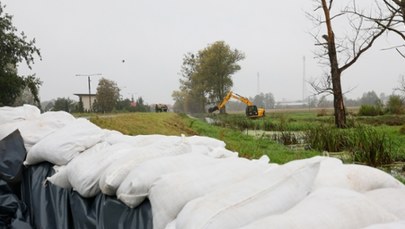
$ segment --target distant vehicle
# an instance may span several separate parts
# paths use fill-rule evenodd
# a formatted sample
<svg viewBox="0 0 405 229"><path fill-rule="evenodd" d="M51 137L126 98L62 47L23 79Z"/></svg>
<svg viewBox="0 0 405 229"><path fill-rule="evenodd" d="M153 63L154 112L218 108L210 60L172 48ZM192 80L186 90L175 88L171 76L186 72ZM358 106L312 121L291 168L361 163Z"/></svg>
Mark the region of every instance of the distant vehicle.
<svg viewBox="0 0 405 229"><path fill-rule="evenodd" d="M249 99L231 91L228 92L228 93L220 103L216 106L209 108L207 112L212 113L215 111L222 109L228 101L232 98L234 98L246 104L247 105L246 110L246 116L253 119L256 118L260 118L265 116L265 109L263 108L257 108L257 106L252 103Z"/></svg>
<svg viewBox="0 0 405 229"><path fill-rule="evenodd" d="M168 110L168 106L164 104L156 104L155 107L155 111L158 112L167 112Z"/></svg>

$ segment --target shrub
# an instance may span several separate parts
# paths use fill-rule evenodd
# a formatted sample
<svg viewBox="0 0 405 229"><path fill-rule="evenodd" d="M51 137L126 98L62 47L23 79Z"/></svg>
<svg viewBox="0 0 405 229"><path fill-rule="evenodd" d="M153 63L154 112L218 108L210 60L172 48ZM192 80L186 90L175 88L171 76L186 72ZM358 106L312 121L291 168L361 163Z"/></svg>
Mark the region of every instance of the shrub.
<svg viewBox="0 0 405 229"><path fill-rule="evenodd" d="M318 111L317 114L318 117L328 116L328 113L326 109L322 109Z"/></svg>
<svg viewBox="0 0 405 229"><path fill-rule="evenodd" d="M386 106L386 110L388 113L395 114L403 114L404 112L404 103L400 96L396 95L391 95L389 98L388 102Z"/></svg>
<svg viewBox="0 0 405 229"><path fill-rule="evenodd" d="M359 110L358 115L363 116L374 116L381 115L383 114L383 110L382 110L381 106L377 105L361 105L360 109Z"/></svg>
<svg viewBox="0 0 405 229"><path fill-rule="evenodd" d="M405 134L405 124L403 125L402 126L399 131L401 135L402 134Z"/></svg>

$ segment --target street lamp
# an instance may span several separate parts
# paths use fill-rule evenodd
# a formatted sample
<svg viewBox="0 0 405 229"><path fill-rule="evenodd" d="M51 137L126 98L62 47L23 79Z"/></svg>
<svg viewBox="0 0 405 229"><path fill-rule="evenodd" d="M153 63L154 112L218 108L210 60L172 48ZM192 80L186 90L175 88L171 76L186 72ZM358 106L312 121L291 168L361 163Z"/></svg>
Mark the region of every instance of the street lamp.
<svg viewBox="0 0 405 229"><path fill-rule="evenodd" d="M87 76L88 78L88 85L89 93L88 91L89 97L89 112L91 109L91 87L90 83L91 81L90 77L93 76L100 76L101 74L102 73L97 73L95 74L76 74L76 76Z"/></svg>

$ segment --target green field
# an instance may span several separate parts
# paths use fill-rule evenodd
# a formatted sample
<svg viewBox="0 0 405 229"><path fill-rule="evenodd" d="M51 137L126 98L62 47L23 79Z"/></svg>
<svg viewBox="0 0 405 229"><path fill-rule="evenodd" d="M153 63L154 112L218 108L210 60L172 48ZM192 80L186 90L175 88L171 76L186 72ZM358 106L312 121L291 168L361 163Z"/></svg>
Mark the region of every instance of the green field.
<svg viewBox="0 0 405 229"><path fill-rule="evenodd" d="M184 114L168 113L132 113L108 115L95 115L90 118L92 122L103 128L117 130L127 135L150 134L177 135L184 134L188 136L193 135L199 135L212 137L224 141L228 149L239 153L240 156L248 158L258 158L263 155L268 155L273 163L281 163L323 154L327 151L331 154L340 156L344 159L350 161L358 158L357 162L366 164L373 160L381 160L378 165L405 161L405 134L402 134L404 128L405 116L387 116L365 117L348 116L348 123L353 127L342 130L333 127L333 117L328 112L320 114L320 110L306 111L300 111L276 112L268 112L265 118L254 120L247 119L243 114L209 115L208 117L216 123L215 125L205 122L205 115L201 115L200 118L190 117ZM319 134L312 145L304 144L296 144L289 138L294 138L296 134L305 136L305 141L310 142L306 138L310 129ZM338 140L342 140L346 144L355 144L350 148L341 146ZM335 152L331 150L323 150L322 147L332 147L327 149L336 149L343 152ZM286 145L279 138L264 133L274 133L280 136ZM325 144L316 149L320 143ZM257 133L253 137L252 133Z"/></svg>

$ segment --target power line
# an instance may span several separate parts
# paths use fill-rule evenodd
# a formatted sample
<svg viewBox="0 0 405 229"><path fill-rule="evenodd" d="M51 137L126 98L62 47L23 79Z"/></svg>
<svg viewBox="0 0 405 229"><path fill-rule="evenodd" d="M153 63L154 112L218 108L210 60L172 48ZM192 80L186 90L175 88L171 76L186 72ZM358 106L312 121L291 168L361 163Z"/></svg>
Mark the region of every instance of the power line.
<svg viewBox="0 0 405 229"><path fill-rule="evenodd" d="M74 76L87 76L88 78L88 87L89 93L88 91L89 99L89 111L90 111L92 106L91 105L91 85L90 83L91 81L90 77L93 76L99 76L103 74L100 73L96 73L94 74L77 74Z"/></svg>

